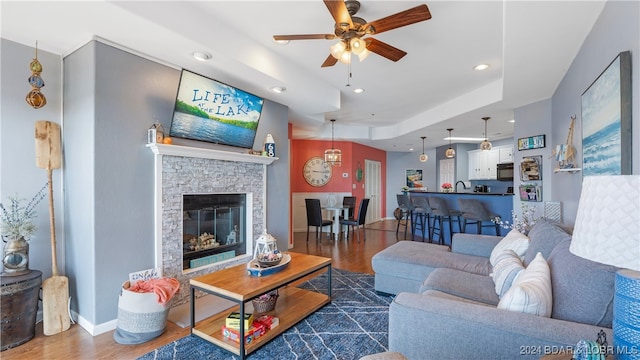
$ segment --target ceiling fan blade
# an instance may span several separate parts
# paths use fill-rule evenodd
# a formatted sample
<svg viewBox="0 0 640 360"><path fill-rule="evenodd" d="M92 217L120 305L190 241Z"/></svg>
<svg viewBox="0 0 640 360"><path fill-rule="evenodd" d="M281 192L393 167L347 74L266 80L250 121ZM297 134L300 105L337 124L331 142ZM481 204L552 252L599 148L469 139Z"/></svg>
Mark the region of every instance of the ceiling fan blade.
<svg viewBox="0 0 640 360"><path fill-rule="evenodd" d="M324 2L335 21L339 25L340 25L346 29L353 28L353 23L351 17L345 4L343 0L324 0Z"/></svg>
<svg viewBox="0 0 640 360"><path fill-rule="evenodd" d="M365 39L366 45L367 50L371 51L392 61L396 62L406 55L406 52L376 39L370 37Z"/></svg>
<svg viewBox="0 0 640 360"><path fill-rule="evenodd" d="M322 39L331 40L336 38L337 37L333 34L299 34L297 35L275 35L274 34L273 39L277 41L282 40L303 40L318 39Z"/></svg>
<svg viewBox="0 0 640 360"><path fill-rule="evenodd" d="M387 31L419 22L431 19L431 14L426 4L422 4L415 7L368 23L366 26L371 26L373 31L372 34L378 34Z"/></svg>
<svg viewBox="0 0 640 360"><path fill-rule="evenodd" d="M338 59L337 59L330 54L326 59L321 66L322 67L328 67L333 66L337 63Z"/></svg>

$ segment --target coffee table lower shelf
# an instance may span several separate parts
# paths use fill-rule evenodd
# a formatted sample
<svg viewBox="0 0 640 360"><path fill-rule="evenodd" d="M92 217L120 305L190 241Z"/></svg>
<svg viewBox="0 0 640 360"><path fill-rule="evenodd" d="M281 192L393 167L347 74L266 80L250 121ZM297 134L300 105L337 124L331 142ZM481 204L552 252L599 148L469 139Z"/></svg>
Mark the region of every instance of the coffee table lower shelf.
<svg viewBox="0 0 640 360"><path fill-rule="evenodd" d="M330 297L326 294L306 290L295 287L284 287L279 289L279 297L277 301L275 309L264 314L274 316L279 318L279 325L258 338L245 345L245 356L256 350L274 338L331 301ZM222 327L225 323L226 317L230 311L237 311L240 306L236 306L230 310L215 315L201 321L192 329L192 333L226 350L242 357L240 353L240 344L225 338L222 334Z"/></svg>

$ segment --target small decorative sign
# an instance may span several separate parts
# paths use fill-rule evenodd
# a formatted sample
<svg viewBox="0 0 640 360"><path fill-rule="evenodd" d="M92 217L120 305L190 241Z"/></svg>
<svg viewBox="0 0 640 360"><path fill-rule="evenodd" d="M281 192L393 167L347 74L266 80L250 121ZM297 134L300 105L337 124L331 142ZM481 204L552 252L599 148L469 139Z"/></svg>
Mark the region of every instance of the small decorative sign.
<svg viewBox="0 0 640 360"><path fill-rule="evenodd" d="M518 151L527 150L541 148L545 148L545 135L530 136L532 137L520 138L518 140Z"/></svg>
<svg viewBox="0 0 640 360"><path fill-rule="evenodd" d="M138 281L146 281L152 279L160 278L160 272L161 274L160 268L151 268L153 269L149 269L132 273L129 274L129 278L130 284L134 284Z"/></svg>

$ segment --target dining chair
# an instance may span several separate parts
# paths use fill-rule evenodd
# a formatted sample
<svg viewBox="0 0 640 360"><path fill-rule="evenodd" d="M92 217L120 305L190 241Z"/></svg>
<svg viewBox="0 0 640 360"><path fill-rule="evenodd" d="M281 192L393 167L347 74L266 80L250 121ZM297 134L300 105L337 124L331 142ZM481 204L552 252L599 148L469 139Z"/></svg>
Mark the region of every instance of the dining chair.
<svg viewBox="0 0 640 360"><path fill-rule="evenodd" d="M458 202L463 221L462 224L462 231L466 233L466 226L470 224L475 224L477 227L477 234L482 234L482 228L492 227L495 228L495 235L501 236L499 221L494 220L500 220L500 216L489 212L482 201L475 199L469 199L459 198Z"/></svg>
<svg viewBox="0 0 640 360"><path fill-rule="evenodd" d="M356 197L354 196L346 196L342 198L344 199L342 204L343 208L348 208L348 217L346 218L353 218L355 210L356 204ZM340 219L345 218L341 214Z"/></svg>
<svg viewBox="0 0 640 360"><path fill-rule="evenodd" d="M315 226L316 234L316 240L319 241L319 234L322 228L326 226L333 226L333 220L323 219L322 215L322 211L321 204L319 199L305 199L306 210L307 216L307 243L309 238L309 227ZM330 238L332 234L331 227L329 231Z"/></svg>
<svg viewBox="0 0 640 360"><path fill-rule="evenodd" d="M360 227L361 225L364 232L365 226L366 215L368 207L369 201L370 199L366 198L361 200L360 205L358 211L357 218L353 218L340 220L340 225L345 225L349 227L353 233L357 230L357 238L360 243ZM366 241L366 230L363 235L364 240ZM347 240L349 236L349 231L347 231Z"/></svg>

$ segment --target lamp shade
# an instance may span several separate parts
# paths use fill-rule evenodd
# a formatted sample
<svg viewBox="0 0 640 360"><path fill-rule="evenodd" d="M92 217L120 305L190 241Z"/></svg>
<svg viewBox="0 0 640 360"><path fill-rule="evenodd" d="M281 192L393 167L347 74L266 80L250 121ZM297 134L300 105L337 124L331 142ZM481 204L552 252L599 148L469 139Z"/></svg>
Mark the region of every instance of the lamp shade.
<svg viewBox="0 0 640 360"><path fill-rule="evenodd" d="M584 178L570 250L573 254L589 260L622 268L640 271L640 175L624 175L610 176L590 176Z"/></svg>

